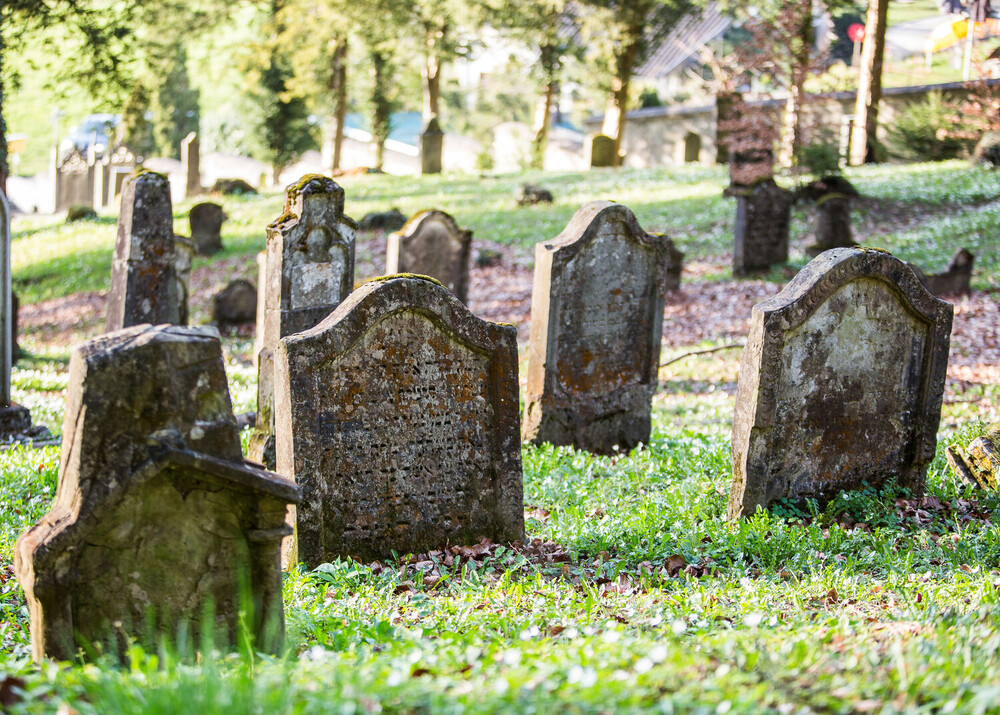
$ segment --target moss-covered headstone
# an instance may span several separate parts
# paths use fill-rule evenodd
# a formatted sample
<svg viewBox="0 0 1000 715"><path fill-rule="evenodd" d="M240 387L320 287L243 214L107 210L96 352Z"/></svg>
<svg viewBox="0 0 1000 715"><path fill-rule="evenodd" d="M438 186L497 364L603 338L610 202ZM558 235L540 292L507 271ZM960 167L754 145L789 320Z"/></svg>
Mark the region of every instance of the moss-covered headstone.
<svg viewBox="0 0 1000 715"><path fill-rule="evenodd" d="M282 339L276 358L276 430L278 471L295 479L304 492L295 514L295 541L286 552L286 560L313 567L341 556L366 561L480 540L511 541L523 538L522 470L519 437L516 329L479 320L442 285L425 277L391 276L364 284L317 327Z"/></svg>

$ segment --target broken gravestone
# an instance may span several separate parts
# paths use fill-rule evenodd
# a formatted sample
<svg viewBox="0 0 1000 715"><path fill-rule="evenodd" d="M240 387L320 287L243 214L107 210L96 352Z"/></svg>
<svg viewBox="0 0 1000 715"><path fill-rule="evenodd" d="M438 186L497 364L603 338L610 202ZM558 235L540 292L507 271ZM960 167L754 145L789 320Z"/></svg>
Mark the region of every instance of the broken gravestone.
<svg viewBox="0 0 1000 715"><path fill-rule="evenodd" d="M417 214L400 230L387 237L386 274L412 273L430 276L438 280L465 304L468 298L469 266L472 232L459 227L452 216L440 210L427 210Z"/></svg>
<svg viewBox="0 0 1000 715"><path fill-rule="evenodd" d="M257 316L258 294L256 286L247 280L238 279L231 282L224 288L213 296L213 322L222 325L229 325L253 322Z"/></svg>
<svg viewBox="0 0 1000 715"><path fill-rule="evenodd" d="M296 543L286 550L286 561L301 561L311 568L341 556L367 561L454 544L475 543L483 537L506 542L523 538L522 470L519 437L516 329L480 320L436 281L422 277L391 276L364 284L317 327L281 340L277 358L277 455L279 472L293 477L304 493L295 517Z"/></svg>
<svg viewBox="0 0 1000 715"><path fill-rule="evenodd" d="M592 201L578 210L559 237L536 245L526 399L523 438L536 444L546 442L604 454L630 449L649 440L651 399L656 388L668 265L671 243L666 237L647 234L627 207L607 201Z"/></svg>
<svg viewBox="0 0 1000 715"><path fill-rule="evenodd" d="M270 468L274 467L273 353L280 339L313 327L325 318L346 298L353 288L356 223L344 214L344 191L332 179L319 175L308 175L286 189L284 213L267 227L267 241L263 284L258 288L264 292L264 309L261 347L257 355L258 373L257 423L250 441L250 457Z"/></svg>
<svg viewBox="0 0 1000 715"><path fill-rule="evenodd" d="M285 523L286 506L300 499L296 484L244 461L229 395L220 342L214 329L143 325L108 334L77 347L72 354L58 488L51 511L17 541L14 569L28 599L34 659L73 660L80 648L112 651L120 656L133 640L154 648L159 637L170 639L186 628L196 644L202 636L214 637L216 645L233 644L245 628L255 637L254 647L276 651L283 636L280 553L281 539L292 531Z"/></svg>
<svg viewBox="0 0 1000 715"><path fill-rule="evenodd" d="M210 255L220 251L224 248L221 239L221 226L227 218L221 205L211 202L198 203L191 208L189 216L191 238L199 255Z"/></svg>
<svg viewBox="0 0 1000 715"><path fill-rule="evenodd" d="M970 442L967 448L963 449L955 445L950 445L945 451L947 460L954 471L963 481L972 486L995 491L1000 487L1000 421L987 429L984 434Z"/></svg>
<svg viewBox="0 0 1000 715"><path fill-rule="evenodd" d="M909 267L886 252L868 249L839 248L825 252L808 264L779 294L753 308L750 331L741 362L733 431L733 481L729 503L730 518L746 516L783 498L795 503L814 498L821 507L838 494L867 487L880 488L892 480L918 496L924 489L927 466L934 455L948 358L953 306L927 292Z"/></svg>
<svg viewBox="0 0 1000 715"><path fill-rule="evenodd" d="M123 191L117 229L117 238L112 268L106 327L108 332L139 324L179 324L182 311L176 274L173 223L169 181L165 175L142 170L130 178Z"/></svg>
<svg viewBox="0 0 1000 715"><path fill-rule="evenodd" d="M781 264L787 262L790 215L794 194L778 185L770 178L759 180L754 186L742 186L734 185L726 189L725 194L737 198L737 207L734 233L733 275L739 277L766 271L774 264Z"/></svg>

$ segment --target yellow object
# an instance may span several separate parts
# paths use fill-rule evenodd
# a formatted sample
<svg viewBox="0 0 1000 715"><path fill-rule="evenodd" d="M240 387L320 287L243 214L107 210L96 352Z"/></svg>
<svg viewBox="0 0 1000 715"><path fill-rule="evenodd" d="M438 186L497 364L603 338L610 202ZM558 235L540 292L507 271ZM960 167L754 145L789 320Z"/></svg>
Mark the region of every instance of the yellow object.
<svg viewBox="0 0 1000 715"><path fill-rule="evenodd" d="M927 39L926 52L933 53L949 48L964 39L967 35L969 22L967 18L953 21L950 20L934 29ZM994 18L989 18L985 22L973 23L976 40L982 40L1000 33L1000 19Z"/></svg>

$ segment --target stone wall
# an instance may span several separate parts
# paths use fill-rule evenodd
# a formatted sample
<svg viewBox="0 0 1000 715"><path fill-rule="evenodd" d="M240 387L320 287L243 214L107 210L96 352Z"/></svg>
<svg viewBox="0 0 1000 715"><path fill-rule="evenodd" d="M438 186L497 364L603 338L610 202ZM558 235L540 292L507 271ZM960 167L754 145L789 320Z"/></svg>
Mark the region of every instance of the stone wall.
<svg viewBox="0 0 1000 715"><path fill-rule="evenodd" d="M716 154L716 110L714 104L694 107L659 107L634 110L629 113L623 149L625 155L624 166L634 168L673 166L685 163L685 141L689 133L697 134L701 139L698 164L713 164ZM810 96L804 119L805 126L825 125L840 138L855 110L856 92L838 92ZM961 82L885 89L880 106L879 138L885 142L886 128L907 105L923 100L930 92L941 92L954 97L965 95L968 91ZM600 132L603 119L599 114L586 119L585 129L589 136ZM751 104L758 106L770 106L780 113L785 100L774 99ZM847 150L845 140L841 150ZM1000 80L988 80L995 83Z"/></svg>

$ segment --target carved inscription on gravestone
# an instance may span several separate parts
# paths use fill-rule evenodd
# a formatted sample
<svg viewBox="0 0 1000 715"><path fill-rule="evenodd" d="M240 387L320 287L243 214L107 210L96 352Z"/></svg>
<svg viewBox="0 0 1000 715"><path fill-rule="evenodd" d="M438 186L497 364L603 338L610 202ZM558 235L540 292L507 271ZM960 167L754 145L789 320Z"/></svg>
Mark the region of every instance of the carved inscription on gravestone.
<svg viewBox="0 0 1000 715"><path fill-rule="evenodd" d="M286 551L286 559L302 561L311 567L339 556L370 560L447 545L477 541L482 537L508 541L523 537L522 477L519 440L516 329L479 320L439 284L423 278L391 277L361 286L319 326L281 341L277 368L277 470L296 479L305 497L296 514L296 546Z"/></svg>
<svg viewBox="0 0 1000 715"><path fill-rule="evenodd" d="M314 326L330 314L353 289L356 223L344 214L344 191L332 179L318 175L308 175L287 189L283 215L267 227L267 242L260 289L263 293L263 316L258 316L258 327L262 327L258 355L258 394L256 427L250 442L250 458L274 468L273 353L279 339Z"/></svg>
<svg viewBox="0 0 1000 715"><path fill-rule="evenodd" d="M468 300L469 260L472 231L460 229L453 217L442 211L430 210L417 213L400 231L390 234L387 239L386 274L411 273L430 276L438 280L464 303Z"/></svg>
<svg viewBox="0 0 1000 715"><path fill-rule="evenodd" d="M784 497L796 501L814 497L821 505L842 491L858 489L865 484L878 488L893 479L916 494L923 491L927 466L934 454L948 357L953 306L928 294L909 267L885 252L866 249L837 248L819 255L777 296L754 307L748 341L742 357L733 433L734 478L729 505L730 517L745 516Z"/></svg>
<svg viewBox="0 0 1000 715"><path fill-rule="evenodd" d="M118 222L106 327L108 332L143 323L159 324L180 322L182 296L178 290L175 261L175 244L169 182L166 176L143 170L130 178L123 191Z"/></svg>
<svg viewBox="0 0 1000 715"><path fill-rule="evenodd" d="M581 207L558 238L537 245L533 293L524 438L536 443L549 442L602 453L631 448L649 439L651 397L656 388L670 243L668 238L645 233L627 207L602 200Z"/></svg>

